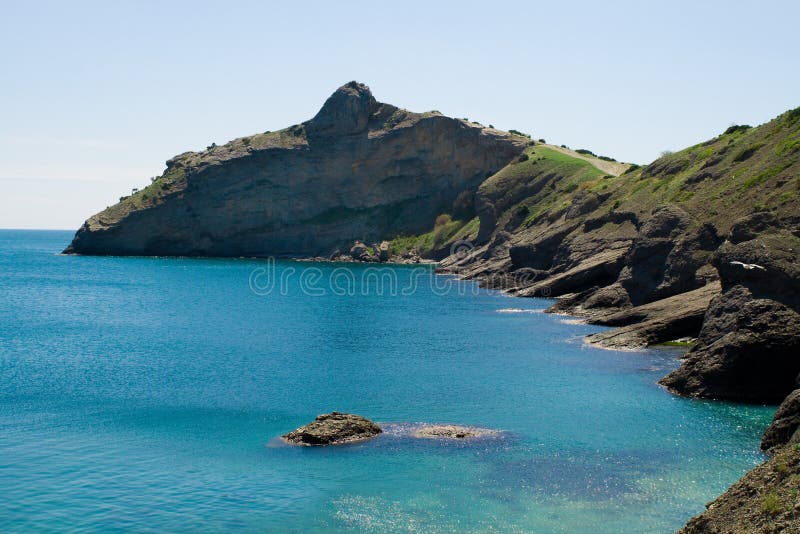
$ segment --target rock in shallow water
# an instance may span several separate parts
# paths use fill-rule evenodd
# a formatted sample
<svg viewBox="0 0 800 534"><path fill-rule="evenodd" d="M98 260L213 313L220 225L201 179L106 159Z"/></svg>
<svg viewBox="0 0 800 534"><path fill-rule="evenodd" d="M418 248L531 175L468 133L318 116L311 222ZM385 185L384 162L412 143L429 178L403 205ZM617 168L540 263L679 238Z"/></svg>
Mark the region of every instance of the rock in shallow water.
<svg viewBox="0 0 800 534"><path fill-rule="evenodd" d="M372 421L358 415L335 412L319 415L314 421L282 436L284 440L291 444L309 446L336 445L356 442L369 439L381 433L382 429Z"/></svg>
<svg viewBox="0 0 800 534"><path fill-rule="evenodd" d="M412 436L416 438L443 439L462 439L475 438L496 435L497 431L493 430L455 425L424 425L412 432Z"/></svg>

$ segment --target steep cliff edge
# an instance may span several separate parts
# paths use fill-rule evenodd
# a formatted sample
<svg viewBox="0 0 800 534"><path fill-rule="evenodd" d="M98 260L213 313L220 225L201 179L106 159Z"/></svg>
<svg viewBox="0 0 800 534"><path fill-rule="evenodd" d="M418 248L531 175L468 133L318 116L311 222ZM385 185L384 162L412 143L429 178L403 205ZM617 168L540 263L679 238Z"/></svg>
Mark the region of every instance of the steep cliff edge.
<svg viewBox="0 0 800 534"><path fill-rule="evenodd" d="M434 113L415 113L376 101L368 87L353 81L336 90L312 120L280 131L241 138L199 153L188 152L168 160L166 171L147 187L86 220L65 253L106 255L265 256L326 256L358 239L369 242L425 231L439 214L449 210L460 193L473 194L479 184L519 154L530 141L526 138Z"/></svg>

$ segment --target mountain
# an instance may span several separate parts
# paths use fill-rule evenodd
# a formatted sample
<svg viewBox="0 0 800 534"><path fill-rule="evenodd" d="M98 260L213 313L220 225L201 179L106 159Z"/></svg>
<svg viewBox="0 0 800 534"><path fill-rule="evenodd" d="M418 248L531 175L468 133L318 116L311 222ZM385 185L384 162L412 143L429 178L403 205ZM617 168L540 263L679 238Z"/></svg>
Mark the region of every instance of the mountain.
<svg viewBox="0 0 800 534"><path fill-rule="evenodd" d="M326 256L358 239L369 242L419 232L430 225L439 213L449 210L459 195L471 196L480 183L518 155L530 141L525 137L446 117L437 112L415 113L376 101L368 87L353 81L336 90L312 120L285 129L236 139L222 146L213 145L203 152L187 152L168 160L165 172L146 187L86 220L65 253L100 255L265 256Z"/></svg>

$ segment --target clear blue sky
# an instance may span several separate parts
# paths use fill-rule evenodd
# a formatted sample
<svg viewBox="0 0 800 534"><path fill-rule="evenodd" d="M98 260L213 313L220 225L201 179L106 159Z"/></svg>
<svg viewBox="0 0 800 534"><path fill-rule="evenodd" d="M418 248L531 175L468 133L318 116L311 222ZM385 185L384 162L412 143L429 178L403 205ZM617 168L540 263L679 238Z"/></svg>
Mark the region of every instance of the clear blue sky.
<svg viewBox="0 0 800 534"><path fill-rule="evenodd" d="M506 129L515 128L549 141L645 164L667 149L676 150L714 136L732 123L759 124L800 103L800 1L731 2L406 2L159 2L0 2L0 228L76 228L88 217L163 171L165 160L178 153L265 130L274 130L311 118L332 90L353 78L369 85L378 99L416 111L435 110Z"/></svg>

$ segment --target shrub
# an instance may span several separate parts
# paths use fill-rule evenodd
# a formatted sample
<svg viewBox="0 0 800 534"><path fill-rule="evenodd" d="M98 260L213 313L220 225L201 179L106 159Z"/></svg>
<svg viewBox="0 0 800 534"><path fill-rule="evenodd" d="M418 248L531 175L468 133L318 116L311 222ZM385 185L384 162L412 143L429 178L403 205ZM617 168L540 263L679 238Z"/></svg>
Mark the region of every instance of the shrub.
<svg viewBox="0 0 800 534"><path fill-rule="evenodd" d="M660 157L666 157L672 155L674 152L670 150L665 150L660 153Z"/></svg>
<svg viewBox="0 0 800 534"><path fill-rule="evenodd" d="M580 154L588 155L592 156L596 156L591 150L585 149L576 149L576 152Z"/></svg>
<svg viewBox="0 0 800 534"><path fill-rule="evenodd" d="M781 512L782 508L778 494L774 490L764 495L762 503L762 508L764 512L771 514L777 514Z"/></svg>
<svg viewBox="0 0 800 534"><path fill-rule="evenodd" d="M617 160L613 158L600 155L602 156L597 156L598 158L599 159L610 162L616 162Z"/></svg>
<svg viewBox="0 0 800 534"><path fill-rule="evenodd" d="M490 124L489 127L490 129L494 129L495 128L494 125Z"/></svg>
<svg viewBox="0 0 800 534"><path fill-rule="evenodd" d="M559 146L562 148L566 149L570 148L567 145L563 144Z"/></svg>
<svg viewBox="0 0 800 534"><path fill-rule="evenodd" d="M543 138L541 138L537 140L540 141L538 142L545 144L546 144L546 140Z"/></svg>
<svg viewBox="0 0 800 534"><path fill-rule="evenodd" d="M209 144L207 147L207 150L210 150L216 147L217 146L215 142L212 142L210 146Z"/></svg>
<svg viewBox="0 0 800 534"><path fill-rule="evenodd" d="M529 158L528 154L524 153L523 153L518 157L518 161L521 163L529 160Z"/></svg>
<svg viewBox="0 0 800 534"><path fill-rule="evenodd" d="M154 176L150 178L151 183L155 183L158 178L157 176Z"/></svg>
<svg viewBox="0 0 800 534"><path fill-rule="evenodd" d="M729 127L725 130L723 135L727 135L748 130L752 128L750 125L736 125L734 124Z"/></svg>
<svg viewBox="0 0 800 534"><path fill-rule="evenodd" d="M623 174L626 174L631 173L635 171L640 168L641 168L641 166L637 164L630 164L630 165Z"/></svg>
<svg viewBox="0 0 800 534"><path fill-rule="evenodd" d="M436 218L435 223L435 227L438 227L446 225L452 221L452 219L450 215L446 214L441 214Z"/></svg>
<svg viewBox="0 0 800 534"><path fill-rule="evenodd" d="M515 209L514 213L516 217L522 219L527 218L527 217L530 213L530 209L527 205L523 204L521 204Z"/></svg>
<svg viewBox="0 0 800 534"><path fill-rule="evenodd" d="M246 146L250 146L251 142L251 139L249 138L243 138L242 141L243 145Z"/></svg>
<svg viewBox="0 0 800 534"><path fill-rule="evenodd" d="M514 135L520 136L522 137L531 138L531 136L520 131L514 129L510 129L509 132L510 133Z"/></svg>

